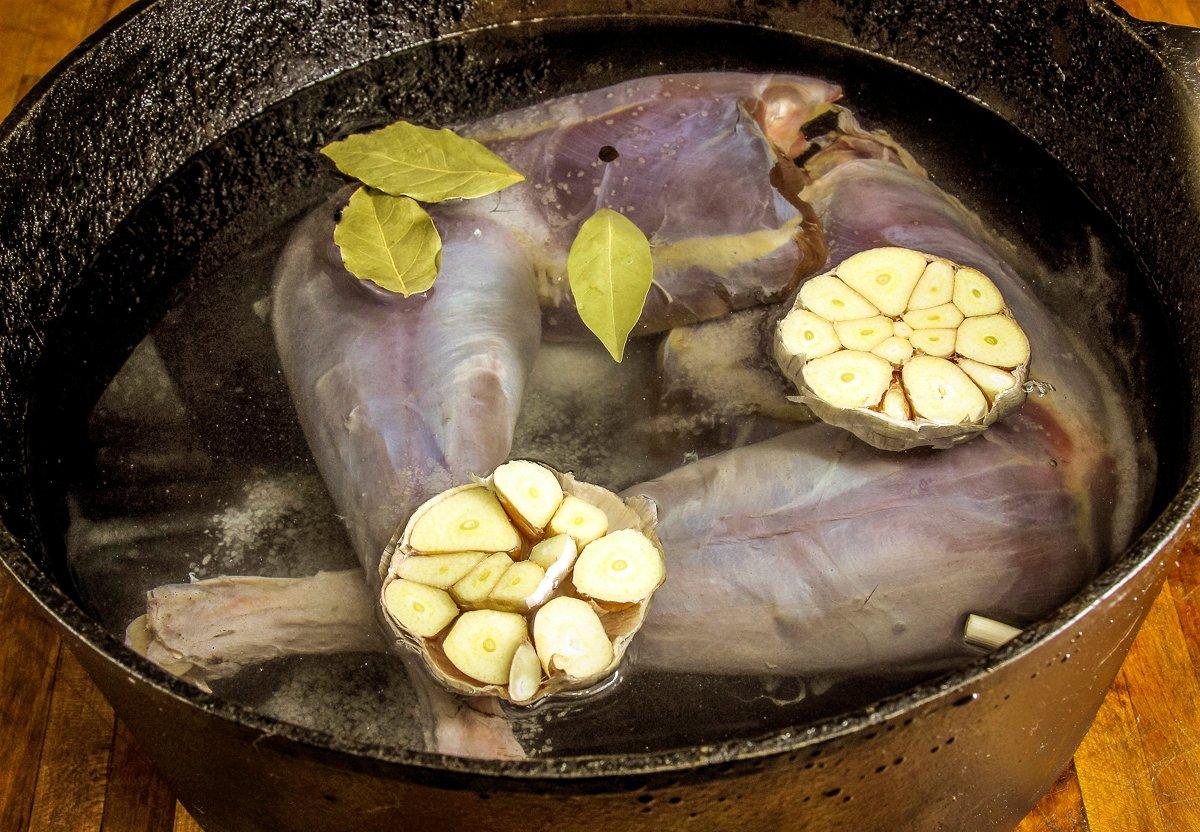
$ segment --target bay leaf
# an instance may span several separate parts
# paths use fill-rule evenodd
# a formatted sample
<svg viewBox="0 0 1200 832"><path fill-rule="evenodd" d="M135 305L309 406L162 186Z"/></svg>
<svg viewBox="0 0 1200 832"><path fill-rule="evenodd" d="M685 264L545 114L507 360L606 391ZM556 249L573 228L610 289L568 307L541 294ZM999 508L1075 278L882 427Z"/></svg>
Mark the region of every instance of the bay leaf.
<svg viewBox="0 0 1200 832"><path fill-rule="evenodd" d="M597 211L582 224L569 252L567 263L569 283L581 320L598 338L615 360L620 364L629 334L639 319L652 281L653 268L649 241L636 225L618 212L605 208Z"/></svg>
<svg viewBox="0 0 1200 832"><path fill-rule="evenodd" d="M441 257L441 239L428 213L411 198L394 196L363 187L354 192L334 230L334 241L339 247L344 265L357 278L372 282L384 289L408 296L426 291L433 283L440 269Z"/></svg>
<svg viewBox="0 0 1200 832"><path fill-rule="evenodd" d="M479 142L459 136L448 129L435 130L400 121L376 131L353 135L328 145L321 150L344 173L374 188L396 196L407 196L423 202L435 202L484 196L523 181L524 177Z"/></svg>

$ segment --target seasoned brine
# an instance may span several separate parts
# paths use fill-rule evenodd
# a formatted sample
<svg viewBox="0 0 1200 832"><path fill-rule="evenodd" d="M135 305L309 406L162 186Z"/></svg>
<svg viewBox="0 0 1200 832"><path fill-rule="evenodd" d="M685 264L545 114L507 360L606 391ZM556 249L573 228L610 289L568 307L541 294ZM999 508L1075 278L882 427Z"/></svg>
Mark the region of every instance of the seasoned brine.
<svg viewBox="0 0 1200 832"><path fill-rule="evenodd" d="M374 184L339 191L238 258L187 297L138 348L92 415L96 477L76 488L68 547L81 594L113 630L172 672L280 718L363 740L469 756L520 757L671 748L760 734L860 706L985 655L963 637L972 613L1020 629L1049 616L1121 552L1140 528L1154 488L1156 462L1143 408L1127 381L1145 346L1104 351L1063 305L1074 285L1106 286L1121 280L1119 248L1093 232L1090 262L1051 267L1024 237L999 234L984 200L972 211L887 131L900 126L871 120L874 102L850 80L776 73L704 72L645 77L454 126L454 135L479 141L522 178L467 200L413 202L436 229L441 254L426 273L394 265L393 292L365 280L335 230L357 199L370 199L387 250L389 197ZM648 242L653 276L625 341L599 331L567 265L582 224L604 210L626 219ZM609 509L601 530L576 534L555 514L577 498ZM203 352L213 321L237 340L242 359L213 367ZM230 442L228 401L248 423L271 420L262 449ZM1074 196L1077 228L1104 228L1082 197ZM450 500L444 527L415 529L421 515ZM871 281L882 276L908 282L898 303ZM951 425L933 441L909 441L921 423ZM831 376L811 370L828 357L850 354ZM650 513L621 527L614 504ZM875 257L867 278L839 265ZM834 301L866 304L843 314Z"/></svg>

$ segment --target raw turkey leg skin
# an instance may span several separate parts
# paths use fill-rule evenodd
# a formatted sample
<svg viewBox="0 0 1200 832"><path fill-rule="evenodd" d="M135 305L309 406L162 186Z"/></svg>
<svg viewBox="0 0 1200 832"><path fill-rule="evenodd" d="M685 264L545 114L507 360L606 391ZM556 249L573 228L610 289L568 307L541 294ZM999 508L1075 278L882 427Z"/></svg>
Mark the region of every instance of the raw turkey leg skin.
<svg viewBox="0 0 1200 832"><path fill-rule="evenodd" d="M272 308L272 322L280 358L304 432L326 485L344 519L363 568L377 585L382 554L397 527L426 499L475 475L485 475L507 459L524 387L540 341L540 317L528 255L503 228L482 218L443 224L443 264L437 284L426 294L403 299L356 280L345 270L332 239L334 208L328 205L302 222L280 261Z"/></svg>
<svg viewBox="0 0 1200 832"><path fill-rule="evenodd" d="M209 681L227 678L248 667L286 656L311 653L368 652L386 649L386 642L375 623L375 603L359 570L344 570L300 578L275 578L251 576L222 577L158 587L148 593L146 615L134 620L127 632L127 641L148 657L179 675L191 674Z"/></svg>
<svg viewBox="0 0 1200 832"><path fill-rule="evenodd" d="M1100 457L1078 454L1049 411L1035 403L1013 420L951 452L930 451L901 455L876 450L832 426L816 424L708 458L626 491L651 497L660 505L659 533L666 548L670 578L658 593L636 645L636 663L642 668L682 673L826 675L876 669L934 669L971 654L962 642L962 621L970 611L1017 623L1029 623L1051 612L1096 572L1109 552L1096 551L1088 523L1104 519L1082 508L1088 496L1073 491ZM237 608L236 594L260 592L253 578L208 580L197 587L160 588L157 615L175 626L163 629L180 646L179 629L189 629L193 646L217 641L199 628L198 611ZM297 650L344 649L329 639L326 588L319 576L296 582L287 604L265 605L263 626L288 627ZM247 637L224 634L243 650L243 664L266 657L251 647L260 628L234 618ZM350 632L371 615L371 603L344 604L339 629ZM194 596L202 587L207 599L223 596L222 603L200 605ZM163 610L172 601L186 605L170 617Z"/></svg>
<svg viewBox="0 0 1200 832"><path fill-rule="evenodd" d="M483 219L443 224L443 263L438 285L422 296L403 299L362 284L345 271L332 239L335 212L345 194L315 211L298 226L279 263L271 316L279 355L305 435L325 483L344 521L363 569L357 580L346 573L328 573L305 579L220 578L189 585L166 586L150 592L148 617L130 625L130 643L145 642L143 652L179 669L190 663L217 679L252 663L291 654L329 652L378 646L362 632L362 614L377 605L382 554L395 530L425 499L476 474L486 474L507 458L521 397L540 339L540 315L529 260L504 229ZM409 672L435 719L435 746L443 752L479 756L512 756L520 752L503 720L467 712L416 667ZM332 604L326 595L336 583L345 603Z"/></svg>
<svg viewBox="0 0 1200 832"><path fill-rule="evenodd" d="M829 248L823 271L861 251L882 246L900 246L925 252L979 269L994 281L1029 338L1033 357L1029 374L1049 392L1038 400L1051 411L1071 454L1092 454L1095 465L1089 469L1093 494L1110 494L1106 504L1094 506L1108 521L1089 524L1096 550L1119 551L1128 541L1153 489L1154 451L1132 419L1136 409L1100 357L1062 323L1035 294L1025 276L1037 274L1040 280L1054 280L1040 266L987 228L979 217L931 182L922 167L884 132L863 130L849 111L840 109L835 130L811 138L811 148L798 172L798 195L815 210ZM749 310L722 320L674 330L664 342L661 365L667 390L687 389L702 402L721 397L727 408L779 417L778 409L763 402L784 402L794 390L762 354L762 344L772 342L774 327L792 305L792 297L768 311ZM760 324L764 329L759 339L729 337L734 328ZM710 356L712 342L726 338L741 352ZM1083 494L1087 480L1069 484L1074 493ZM729 395L734 378L741 393Z"/></svg>
<svg viewBox="0 0 1200 832"><path fill-rule="evenodd" d="M1018 624L1030 623L1050 613L1096 573L1110 552L1092 548L1098 536L1088 525L1105 521L1083 508L1089 496L1078 492L1098 458L1077 452L1082 437L1067 437L1049 411L1034 403L1020 415L957 449L898 454L877 450L833 426L812 424L760 443L712 456L624 492L649 496L660 506L659 533L667 554L669 579L657 595L637 643L637 664L658 670L726 674L832 675L907 669L937 669L972 655L962 642L962 623L970 611Z"/></svg>
<svg viewBox="0 0 1200 832"><path fill-rule="evenodd" d="M548 337L587 337L567 289L565 258L580 224L598 209L607 207L625 214L650 238L654 253L654 282L635 333L657 332L781 298L825 259L823 240L808 208L781 179L792 165L788 157L805 149L804 125L829 110L842 91L836 86L812 77L739 73L698 73L649 77L563 97L459 127L459 132L480 140L526 177L525 182L483 199L434 208L435 220L466 214L488 216L528 243L538 273Z"/></svg>
<svg viewBox="0 0 1200 832"><path fill-rule="evenodd" d="M861 250L891 245L916 249L976 268L991 278L1029 338L1033 358L1029 377L1051 388L1040 400L1054 412L1053 420L1071 443L1070 454L1094 456L1095 465L1088 472L1092 479L1070 484L1080 493L1089 489L1108 522L1095 522L1095 547L1113 553L1126 546L1153 490L1154 451L1133 419L1137 410L1105 364L1105 356L1098 355L1064 325L1036 295L1027 278L1033 274L1048 282L1056 278L985 227L980 218L929 180L924 171L883 133L862 131L851 113L842 111L836 136L806 162L804 172L809 180L800 195L815 209L826 235L830 267Z"/></svg>
<svg viewBox="0 0 1200 832"><path fill-rule="evenodd" d="M923 240L923 249L987 268L991 254L966 209L931 185L908 155L884 137L860 131L842 111L843 134L820 145L802 172L781 174L777 159L812 150L801 128L838 96L836 87L793 77L714 74L651 79L562 99L470 127L530 179L481 204L436 208L446 246L442 277L427 297L395 301L348 277L332 244L332 209L306 219L281 261L273 316L279 350L306 436L365 568L364 597L377 598L378 559L398 523L427 497L504 462L529 365L538 346L538 285L548 330L563 334L573 313L546 295L555 285L548 252L564 255L576 222L603 202L532 202L535 185L562 174L596 131L625 116L640 129L674 130L677 137L751 137L737 151L754 146L770 187L755 192L776 213L754 226L677 226L689 234L738 235L781 227L810 201L827 225L832 259L872 245L913 243L884 236L904 210L921 210L936 238ZM637 661L656 669L736 673L782 671L836 670L860 662L934 667L961 654L960 617L970 610L1025 623L1054 609L1128 539L1128 528L1091 504L1084 485L1117 477L1086 421L1034 403L986 437L944 454L886 455L833 428L818 424L715 456L626 491L652 495L661 505L671 571L641 636ZM787 270L760 257L757 288L742 270L678 280L700 287L697 294L653 292L643 329L663 329L787 294L803 256L788 254ZM455 711L459 705L430 692L441 740L461 753L505 755L501 721ZM679 106L688 93L723 103L724 132L706 134ZM708 204L665 201L648 192L638 197L662 213L662 229ZM586 183L597 176L612 184L615 169L579 156ZM1056 382L1069 392L1092 382L1072 365ZM730 626L742 632L736 648L708 649ZM874 191L876 198L900 213L854 212ZM309 652L339 648L321 636L315 614ZM760 186L762 177L728 177L721 184ZM1032 307L1031 337L1047 327ZM961 519L933 526L912 517ZM1014 306L1033 296L1017 285ZM526 245L534 234L545 235L544 247Z"/></svg>

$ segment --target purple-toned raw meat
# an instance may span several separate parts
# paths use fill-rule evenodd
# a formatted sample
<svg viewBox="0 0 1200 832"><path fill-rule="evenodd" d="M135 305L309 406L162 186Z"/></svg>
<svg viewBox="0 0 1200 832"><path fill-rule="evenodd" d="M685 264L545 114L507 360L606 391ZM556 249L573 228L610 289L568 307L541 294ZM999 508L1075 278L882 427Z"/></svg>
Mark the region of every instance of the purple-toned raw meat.
<svg viewBox="0 0 1200 832"><path fill-rule="evenodd" d="M540 340L540 319L528 253L503 228L483 220L443 228L443 264L436 286L424 295L404 298L373 290L347 273L332 242L333 207L327 206L311 215L298 229L279 263L271 315L280 358L308 442L326 485L340 510L363 568L377 577L381 554L397 527L421 502L474 474L486 474L507 458L525 383Z"/></svg>
<svg viewBox="0 0 1200 832"><path fill-rule="evenodd" d="M841 93L839 87L805 76L704 73L649 77L549 101L464 126L459 132L481 140L527 178L525 182L489 197L453 206L437 206L434 218L487 215L526 241L535 262L546 313L547 335L560 336L584 333L566 286L566 255L580 224L599 208L608 207L625 214L649 237L654 248L654 282L637 331L656 332L780 298L824 260L823 242L809 210L781 180L791 166L785 154L805 148L804 124L828 110Z"/></svg>
<svg viewBox="0 0 1200 832"><path fill-rule="evenodd" d="M810 202L823 223L831 263L867 246L907 245L982 268L996 280L1034 342L1034 375L1054 382L1056 391L971 443L951 450L892 454L874 450L834 427L810 425L708 458L629 489L658 501L669 574L637 643L637 662L656 670L726 674L824 674L941 666L964 655L961 621L971 611L1023 624L1050 613L1128 541L1142 495L1135 472L1111 448L1129 433L1118 396L1094 363L1038 302L971 213L931 184L907 154L884 137L859 131L847 113L802 168L783 172L776 160L809 149L800 127L837 97L837 88L802 78L715 74L653 78L550 102L473 125L463 131L484 139L529 180L478 204L439 208L436 217L446 243L442 277L427 297L386 299L346 275L331 244L331 211L315 214L301 226L280 265L273 314L279 352L309 444L366 571L363 597L376 598L377 561L397 525L427 496L493 468L507 457L523 388L539 340L539 287L549 329L565 330L571 316L552 298L576 224L602 204L622 208L651 235L658 255L672 243L703 237L701 264L663 272L642 326L648 331L711 318L788 293L805 268L805 245L774 246L722 273L719 240L781 228ZM433 698L444 750L489 755L512 753L501 721L454 709L450 699ZM343 649L312 628L311 651ZM591 156L608 144L618 149L621 166ZM652 137L661 145L641 163L638 150ZM681 146L662 147L661 137L673 131ZM361 604L347 604L347 617L362 617Z"/></svg>

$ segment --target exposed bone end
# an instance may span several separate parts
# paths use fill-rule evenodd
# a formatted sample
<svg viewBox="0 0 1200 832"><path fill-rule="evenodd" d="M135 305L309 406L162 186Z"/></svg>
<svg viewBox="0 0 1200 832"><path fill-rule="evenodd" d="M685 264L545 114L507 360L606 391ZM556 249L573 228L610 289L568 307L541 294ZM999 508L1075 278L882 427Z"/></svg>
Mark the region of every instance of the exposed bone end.
<svg viewBox="0 0 1200 832"><path fill-rule="evenodd" d="M486 603L490 608L518 612L527 612L532 608L531 599L535 598L538 589L545 576L545 570L537 564L527 561L522 561L513 564L506 570L488 596Z"/></svg>
<svg viewBox="0 0 1200 832"><path fill-rule="evenodd" d="M594 679L606 671L613 658L612 644L596 611L584 600L562 596L551 600L536 613L533 628L534 642L541 665L549 675L557 671L576 681Z"/></svg>
<svg viewBox="0 0 1200 832"><path fill-rule="evenodd" d="M454 489L424 504L413 517L411 529L408 534L408 543L415 551L432 554L472 551L515 552L522 546L520 536L493 492L481 484Z"/></svg>
<svg viewBox="0 0 1200 832"><path fill-rule="evenodd" d="M806 422L814 419L807 409L793 405L781 396L782 383L775 372L764 363L761 353L763 331L776 316L772 307L756 307L703 323L672 329L659 348L659 361L662 377L661 393L665 401L682 401L705 409L729 421L736 421L751 413L786 421ZM804 331L798 318L790 321L777 336L787 338L791 348L814 357L836 350L840 347L828 321L811 316L821 324L820 330ZM812 344L823 335L821 348Z"/></svg>
<svg viewBox="0 0 1200 832"><path fill-rule="evenodd" d="M362 571L355 569L321 573L303 578L269 578L257 576L223 576L185 583L160 586L147 593L147 613L131 622L126 635L129 646L171 673L207 689L207 682L235 675L244 668L290 655L374 651L385 648L374 621L382 599L368 590Z"/></svg>
<svg viewBox="0 0 1200 832"><path fill-rule="evenodd" d="M157 642L146 613L130 622L126 629L125 645L140 655L153 661L169 673L177 677L186 678L194 671L199 670L198 665L182 657L177 657L169 650Z"/></svg>
<svg viewBox="0 0 1200 832"><path fill-rule="evenodd" d="M562 502L564 494L557 477L552 471L537 463L525 460L514 460L497 467L491 478L491 484L498 498L513 520L527 535L534 536L540 535Z"/></svg>
<svg viewBox="0 0 1200 832"><path fill-rule="evenodd" d="M421 555L407 559L398 568L397 575L401 578L446 590L461 580L476 567L487 555L482 552L464 552L439 555Z"/></svg>
<svg viewBox="0 0 1200 832"><path fill-rule="evenodd" d="M447 659L464 675L488 684L504 685L508 683L513 659L518 647L528 639L528 629L525 617L517 613L489 610L475 610L462 614L451 628L442 645Z"/></svg>
<svg viewBox="0 0 1200 832"><path fill-rule="evenodd" d="M508 688L509 699L515 703L526 703L533 699L542 683L543 673L541 664L535 649L529 641L523 641L514 654L509 673Z"/></svg>
<svg viewBox="0 0 1200 832"><path fill-rule="evenodd" d="M548 529L553 535L566 534L573 538L577 546L581 549L594 540L608 532L608 518L600 508L574 496L567 496L548 524Z"/></svg>
<svg viewBox="0 0 1200 832"><path fill-rule="evenodd" d="M791 310L780 322L774 343L776 362L800 393L790 400L807 406L819 419L847 429L876 447L898 451L920 446L947 447L975 436L1023 404L1030 351L1028 338L1009 313L996 286L978 270L958 267L942 258L895 247L864 251L847 259L832 272L812 278L801 289ZM823 332L820 349L806 349L795 333L808 333L813 344ZM877 312L865 318L856 316L868 308Z"/></svg>
<svg viewBox="0 0 1200 832"><path fill-rule="evenodd" d="M969 644L987 650L997 650L1020 635L1022 630L999 621L975 614L969 614L964 627L964 640Z"/></svg>
<svg viewBox="0 0 1200 832"><path fill-rule="evenodd" d="M908 307L908 302L914 288L929 263L924 255L913 250L896 247L886 247L863 251L848 257L834 271L846 284L872 303L884 314L893 317L901 315Z"/></svg>
<svg viewBox="0 0 1200 832"><path fill-rule="evenodd" d="M451 587L449 593L460 606L470 609L485 606L487 599L504 574L514 563L506 553L495 553L481 560L479 564Z"/></svg>
<svg viewBox="0 0 1200 832"><path fill-rule="evenodd" d="M459 608L449 594L443 590L406 580L398 580L389 584L384 593L384 604L389 614L410 631L422 637L429 638L437 635L458 616Z"/></svg>
<svg viewBox="0 0 1200 832"><path fill-rule="evenodd" d="M646 536L632 528L613 532L589 544L579 556L572 577L577 591L588 597L599 601L623 604L635 603L646 598L660 586L665 578L665 566L660 552Z"/></svg>

